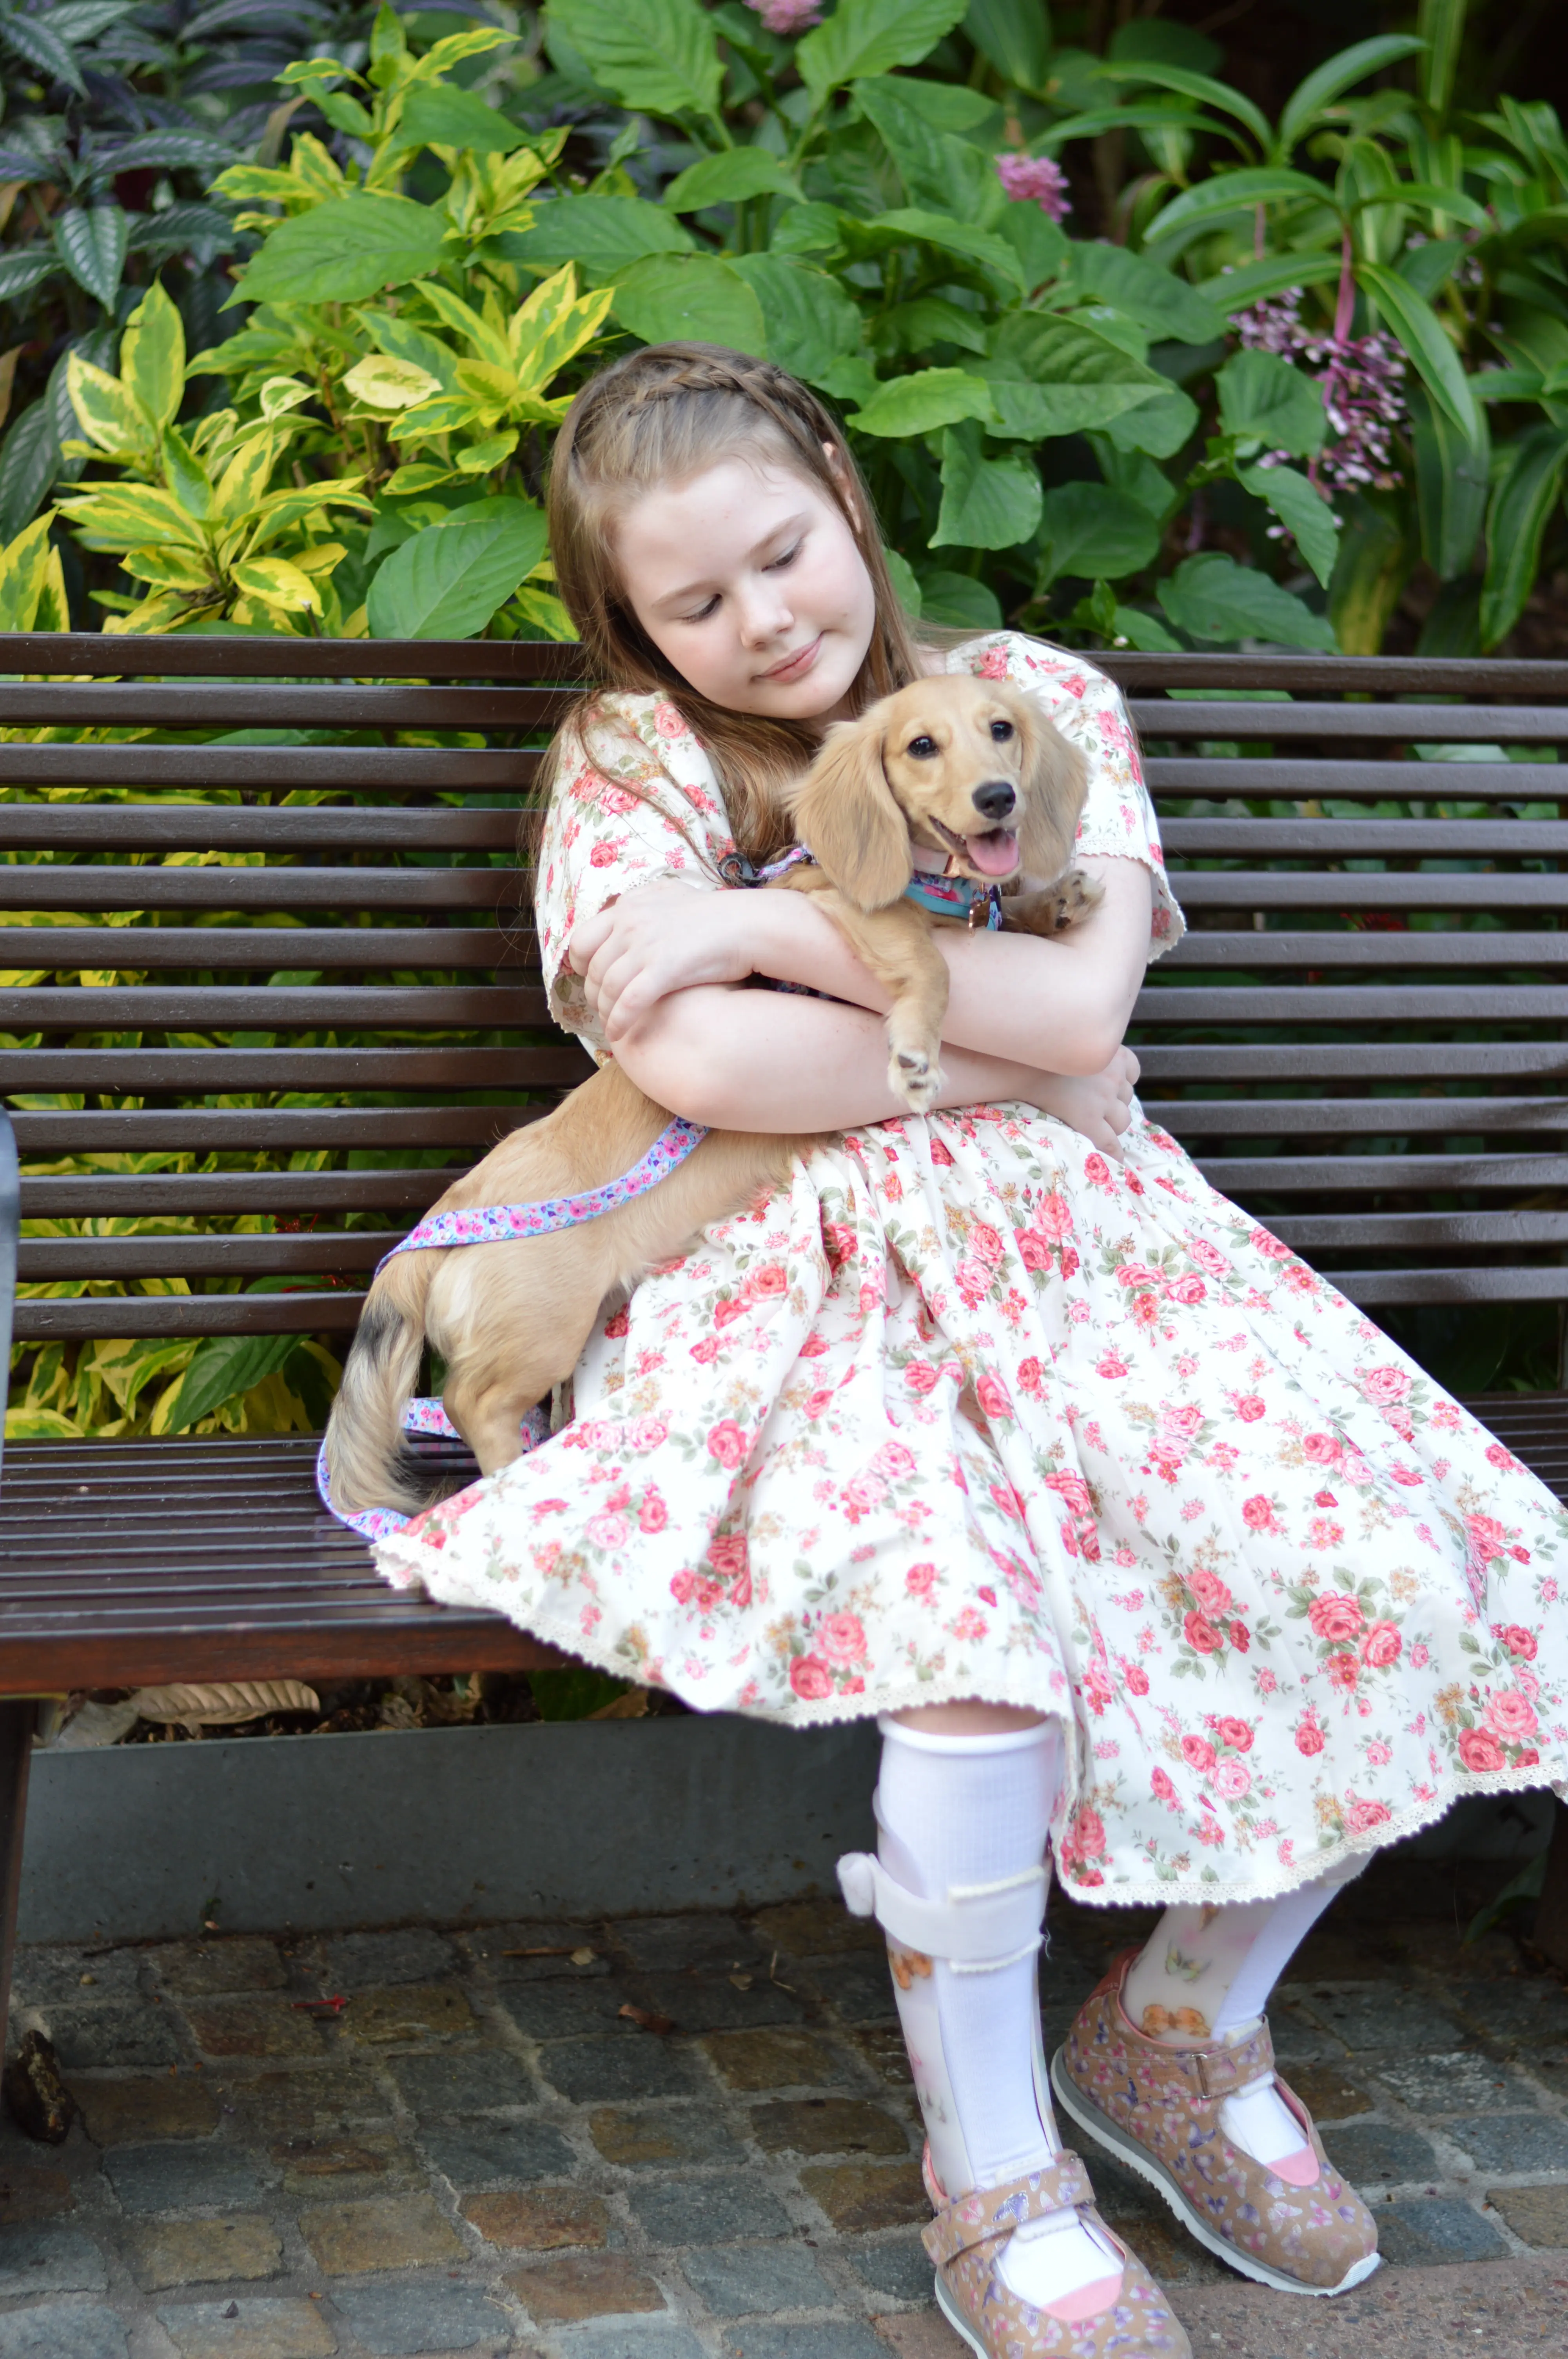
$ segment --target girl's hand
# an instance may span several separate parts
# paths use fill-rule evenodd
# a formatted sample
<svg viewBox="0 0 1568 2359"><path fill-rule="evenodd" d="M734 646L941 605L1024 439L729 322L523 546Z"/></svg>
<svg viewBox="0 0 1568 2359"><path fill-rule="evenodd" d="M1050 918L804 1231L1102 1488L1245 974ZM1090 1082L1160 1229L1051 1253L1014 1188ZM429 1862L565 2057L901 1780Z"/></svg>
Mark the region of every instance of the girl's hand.
<svg viewBox="0 0 1568 2359"><path fill-rule="evenodd" d="M633 888L607 908L576 925L568 950L568 962L584 980L585 996L611 1045L630 1032L665 997L695 985L740 983L753 972L757 933L754 897L742 893L700 890L664 878Z"/></svg>
<svg viewBox="0 0 1568 2359"><path fill-rule="evenodd" d="M1101 1150L1120 1160L1122 1136L1130 1125L1132 1098L1140 1072L1138 1058L1123 1046L1100 1073L1084 1078L1040 1074L1027 1096L1040 1110L1066 1123Z"/></svg>

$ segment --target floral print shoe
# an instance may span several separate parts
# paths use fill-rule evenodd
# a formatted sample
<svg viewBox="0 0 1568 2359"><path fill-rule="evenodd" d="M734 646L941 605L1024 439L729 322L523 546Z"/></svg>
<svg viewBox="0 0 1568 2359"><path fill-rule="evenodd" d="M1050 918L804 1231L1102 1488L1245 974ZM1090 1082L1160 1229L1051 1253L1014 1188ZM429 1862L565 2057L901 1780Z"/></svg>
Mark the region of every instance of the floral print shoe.
<svg viewBox="0 0 1568 2359"><path fill-rule="evenodd" d="M1366 2279L1379 2264L1373 2216L1329 2163L1309 2114L1292 2090L1276 2077L1274 2090L1300 2123L1317 2169L1306 2185L1293 2169L1291 2181L1234 2146L1225 2135L1220 2114L1224 2101L1272 2071L1272 2045L1266 2022L1243 2043L1183 2049L1167 2047L1136 2028L1122 2006L1122 1987L1136 1950L1120 1956L1079 2014L1051 2067L1055 2099L1079 2125L1161 2191L1183 2223L1208 2249L1238 2271L1278 2290L1312 2295L1341 2293Z"/></svg>
<svg viewBox="0 0 1568 2359"><path fill-rule="evenodd" d="M1192 2359L1190 2343L1160 2288L1098 2217L1084 2165L1065 2150L1047 2168L995 2189L949 2200L935 2178L926 2151L925 2181L937 2216L922 2238L936 2268L935 2299L947 2321L980 2359ZM1030 2222L1070 2205L1083 2212L1108 2246L1122 2258L1119 2277L1081 2290L1079 2306L1091 2299L1097 2304L1087 2315L1063 2318L1055 2313L1072 2302L1038 2310L1008 2288L997 2265L1013 2233Z"/></svg>

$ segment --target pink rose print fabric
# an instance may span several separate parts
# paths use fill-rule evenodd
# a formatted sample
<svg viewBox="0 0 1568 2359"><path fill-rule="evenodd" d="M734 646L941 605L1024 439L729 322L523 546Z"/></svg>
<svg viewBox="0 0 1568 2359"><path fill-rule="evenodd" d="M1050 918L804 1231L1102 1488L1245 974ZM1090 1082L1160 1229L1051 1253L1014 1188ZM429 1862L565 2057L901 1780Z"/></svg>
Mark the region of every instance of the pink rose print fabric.
<svg viewBox="0 0 1568 2359"><path fill-rule="evenodd" d="M486 1606L619 1675L669 1687L692 1705L805 1725L977 1695L1059 1715L1070 1764L1054 1838L1060 1874L1090 1901L1229 1901L1271 1896L1432 1821L1460 1793L1568 1783L1568 1519L1544 1487L1322 1278L1206 1182L1170 1136L1140 1116L1119 1166L1054 1119L1008 1103L889 1122L825 1141L765 1204L718 1226L599 1324L548 1442L379 1546L382 1572L449 1603ZM563 955L575 919L653 875L713 890L730 841L712 766L671 705L625 696L590 747L568 746L541 858L539 925L557 1015L600 1049ZM1130 732L1116 689L1077 657L1003 634L955 649L948 663L1034 690L1094 766L1079 848L1141 861L1157 880L1151 958L1180 936Z"/></svg>

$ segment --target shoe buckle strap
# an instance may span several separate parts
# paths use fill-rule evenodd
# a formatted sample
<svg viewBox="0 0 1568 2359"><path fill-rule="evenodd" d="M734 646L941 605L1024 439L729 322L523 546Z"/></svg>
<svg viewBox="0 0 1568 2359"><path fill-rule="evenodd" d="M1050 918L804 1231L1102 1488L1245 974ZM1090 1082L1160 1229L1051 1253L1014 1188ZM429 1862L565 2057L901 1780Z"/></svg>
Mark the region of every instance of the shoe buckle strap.
<svg viewBox="0 0 1568 2359"><path fill-rule="evenodd" d="M990 1972L1033 1953L1039 1947L1047 1891L1044 1864L1016 1876L972 1886L951 1886L943 1898L915 1896L892 1878L874 1854L853 1852L838 1861L838 1875L847 1906L853 1916L874 1919L895 1943L947 1963L957 1972Z"/></svg>
<svg viewBox="0 0 1568 2359"><path fill-rule="evenodd" d="M1014 2230L1050 2212L1093 2204L1094 2198L1087 2174L1076 2155L1065 2149L1046 2168L991 2190L977 2190L950 2201L923 2233L923 2244L935 2265L940 2267L970 2248L992 2240L1004 2241Z"/></svg>
<svg viewBox="0 0 1568 2359"><path fill-rule="evenodd" d="M1217 2047L1192 2051L1183 2060L1190 2064L1204 2097L1211 2100L1227 2098L1272 2074L1274 2058L1269 2028L1265 2021L1247 2040L1233 2047Z"/></svg>

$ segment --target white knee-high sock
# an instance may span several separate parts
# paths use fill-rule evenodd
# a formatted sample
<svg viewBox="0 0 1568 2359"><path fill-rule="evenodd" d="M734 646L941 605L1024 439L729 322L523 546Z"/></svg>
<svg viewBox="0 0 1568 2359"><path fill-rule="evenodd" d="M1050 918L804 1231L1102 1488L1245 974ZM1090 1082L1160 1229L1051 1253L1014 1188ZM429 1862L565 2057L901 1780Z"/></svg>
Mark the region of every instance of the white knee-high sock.
<svg viewBox="0 0 1568 2359"><path fill-rule="evenodd" d="M1261 2017L1274 1984L1314 1923L1365 1863L1357 1859L1274 1900L1215 1907L1183 1905L1166 1910L1125 1980L1124 2009L1138 2027L1173 2048L1244 2038ZM1221 2121L1231 2142L1260 2163L1294 2164L1297 2173L1316 2168L1298 2121L1266 2076L1224 2103Z"/></svg>
<svg viewBox="0 0 1568 2359"><path fill-rule="evenodd" d="M894 1886L934 1908L930 1954L889 1933L897 2003L938 2180L949 2196L1000 2185L1049 2163L1059 2151L1042 2053L1036 1962L1045 1889L1044 1868L1051 1813L1060 1778L1062 1741L1054 1723L983 1736L938 1736L886 1720L877 1803L880 1867ZM1014 2292L1039 2307L1076 2309L1074 2297L1085 2297L1090 2315L1114 2297L1121 2262L1068 2210L1017 2231L1003 2257L1003 2275ZM941 1903L954 1921L989 1894L1011 1894L1016 1952L977 1963L941 1955ZM871 1896L853 1890L852 1862L840 1864L852 1906Z"/></svg>

